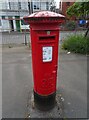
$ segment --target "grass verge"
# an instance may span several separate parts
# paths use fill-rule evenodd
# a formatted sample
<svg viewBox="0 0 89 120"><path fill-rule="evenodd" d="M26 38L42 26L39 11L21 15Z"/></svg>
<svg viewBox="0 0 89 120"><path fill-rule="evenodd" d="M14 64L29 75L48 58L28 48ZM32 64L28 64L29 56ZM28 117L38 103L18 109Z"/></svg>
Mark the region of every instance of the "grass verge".
<svg viewBox="0 0 89 120"><path fill-rule="evenodd" d="M89 37L86 38L82 35L72 35L68 37L63 41L62 45L62 49L70 51L75 53L88 54L89 54Z"/></svg>

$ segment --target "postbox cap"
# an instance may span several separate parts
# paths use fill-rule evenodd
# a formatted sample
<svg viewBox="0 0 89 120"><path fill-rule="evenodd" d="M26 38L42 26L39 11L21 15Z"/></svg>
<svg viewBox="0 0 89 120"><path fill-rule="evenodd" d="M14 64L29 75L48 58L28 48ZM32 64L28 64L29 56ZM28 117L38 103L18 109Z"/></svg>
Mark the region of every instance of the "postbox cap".
<svg viewBox="0 0 89 120"><path fill-rule="evenodd" d="M26 22L30 23L34 23L35 21L35 23L40 22L63 22L61 21L65 19L65 16L62 15L54 12L48 11L38 11L40 12L36 12L28 16L26 16L23 18Z"/></svg>
<svg viewBox="0 0 89 120"><path fill-rule="evenodd" d="M39 11L41 12L37 12L30 15L27 17L65 17L62 15L54 12L48 11Z"/></svg>

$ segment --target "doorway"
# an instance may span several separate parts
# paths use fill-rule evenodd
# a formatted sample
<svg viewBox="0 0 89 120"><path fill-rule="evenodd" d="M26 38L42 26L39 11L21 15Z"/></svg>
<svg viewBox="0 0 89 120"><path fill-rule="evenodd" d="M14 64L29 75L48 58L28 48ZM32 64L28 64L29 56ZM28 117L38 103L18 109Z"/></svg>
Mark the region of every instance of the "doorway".
<svg viewBox="0 0 89 120"><path fill-rule="evenodd" d="M13 20L9 20L10 27L10 31L14 31L14 29Z"/></svg>
<svg viewBox="0 0 89 120"><path fill-rule="evenodd" d="M15 16L16 20L16 30L19 31L20 31L20 17L19 16Z"/></svg>

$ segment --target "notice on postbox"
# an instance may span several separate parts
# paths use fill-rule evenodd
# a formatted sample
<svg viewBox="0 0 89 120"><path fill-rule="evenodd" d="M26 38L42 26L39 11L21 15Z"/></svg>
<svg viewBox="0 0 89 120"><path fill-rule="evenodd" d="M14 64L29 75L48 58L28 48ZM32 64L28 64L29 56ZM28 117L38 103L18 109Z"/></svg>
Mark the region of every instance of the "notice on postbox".
<svg viewBox="0 0 89 120"><path fill-rule="evenodd" d="M43 53L43 62L48 62L52 61L52 49L54 48L50 47L43 47L42 51Z"/></svg>

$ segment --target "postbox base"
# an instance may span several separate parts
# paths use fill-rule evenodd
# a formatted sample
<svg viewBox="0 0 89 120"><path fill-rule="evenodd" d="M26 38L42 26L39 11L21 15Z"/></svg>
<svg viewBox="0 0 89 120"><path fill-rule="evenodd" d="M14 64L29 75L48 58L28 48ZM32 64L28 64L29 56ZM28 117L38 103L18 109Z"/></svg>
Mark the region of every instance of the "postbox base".
<svg viewBox="0 0 89 120"><path fill-rule="evenodd" d="M46 96L42 96L38 94L34 91L34 102L36 107L40 110L44 110L44 111L52 109L55 105L56 103L56 99L55 98L56 96L56 92L53 93L53 94Z"/></svg>

